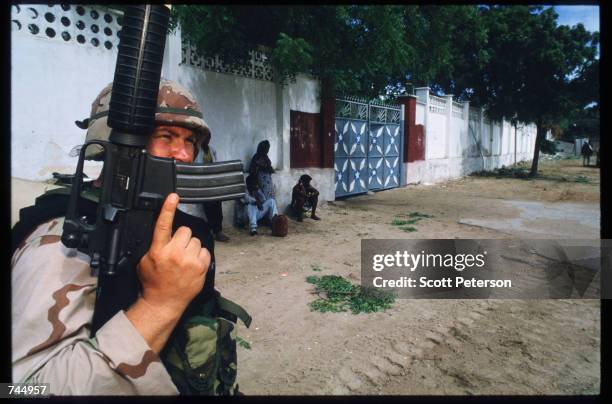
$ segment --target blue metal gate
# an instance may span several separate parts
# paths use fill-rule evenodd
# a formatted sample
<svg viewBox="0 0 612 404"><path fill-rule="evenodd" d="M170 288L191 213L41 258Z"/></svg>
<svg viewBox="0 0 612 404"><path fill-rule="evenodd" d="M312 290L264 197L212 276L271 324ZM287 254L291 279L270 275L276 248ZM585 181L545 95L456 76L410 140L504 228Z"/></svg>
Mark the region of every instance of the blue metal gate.
<svg viewBox="0 0 612 404"><path fill-rule="evenodd" d="M380 190L398 187L400 183L401 154L403 138L401 127L401 110L399 106L353 99L336 99L335 133L335 159L334 163L335 171L335 196L338 197L362 193L372 190Z"/></svg>

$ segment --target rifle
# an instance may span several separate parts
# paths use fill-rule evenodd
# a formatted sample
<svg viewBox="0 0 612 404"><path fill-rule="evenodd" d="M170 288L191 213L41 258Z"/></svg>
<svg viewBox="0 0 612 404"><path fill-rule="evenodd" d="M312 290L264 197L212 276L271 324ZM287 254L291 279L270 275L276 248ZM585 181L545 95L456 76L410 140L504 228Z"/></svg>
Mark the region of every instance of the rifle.
<svg viewBox="0 0 612 404"><path fill-rule="evenodd" d="M178 162L173 159L156 157L147 153L146 146L155 125L155 117L166 35L170 13L170 6L156 5L130 5L125 8L124 21L121 33L108 116L108 126L112 128L109 141L94 140L85 144L81 149L73 182L61 240L64 245L89 255L93 275L98 276L96 300L92 323L91 336L116 313L132 304L138 296L139 284L135 267L150 247L155 222L163 202L169 193L176 192L183 203L196 203L237 199L245 195L242 161L236 160L207 164L190 164ZM83 170L86 148L96 143L104 149L103 183L94 223L90 223L80 208L80 197L83 186Z"/></svg>

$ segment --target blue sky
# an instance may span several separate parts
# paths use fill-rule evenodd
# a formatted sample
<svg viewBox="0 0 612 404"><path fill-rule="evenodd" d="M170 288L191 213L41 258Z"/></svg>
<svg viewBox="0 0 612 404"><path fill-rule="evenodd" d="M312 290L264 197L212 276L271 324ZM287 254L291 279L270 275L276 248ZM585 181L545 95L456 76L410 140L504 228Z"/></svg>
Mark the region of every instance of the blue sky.
<svg viewBox="0 0 612 404"><path fill-rule="evenodd" d="M553 6L559 15L558 22L559 25L568 25L572 26L578 23L582 23L589 32L600 31L599 22L599 6L590 5L586 6L580 5L573 6Z"/></svg>

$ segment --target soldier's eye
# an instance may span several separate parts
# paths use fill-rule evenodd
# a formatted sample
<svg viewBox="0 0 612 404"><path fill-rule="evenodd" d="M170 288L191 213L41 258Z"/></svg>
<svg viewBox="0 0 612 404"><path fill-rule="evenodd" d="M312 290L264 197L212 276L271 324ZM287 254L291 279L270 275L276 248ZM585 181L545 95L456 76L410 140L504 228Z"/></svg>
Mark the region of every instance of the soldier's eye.
<svg viewBox="0 0 612 404"><path fill-rule="evenodd" d="M171 140L171 138L172 138L170 134L163 132L162 133L158 133L156 136L156 138L160 138L166 140Z"/></svg>

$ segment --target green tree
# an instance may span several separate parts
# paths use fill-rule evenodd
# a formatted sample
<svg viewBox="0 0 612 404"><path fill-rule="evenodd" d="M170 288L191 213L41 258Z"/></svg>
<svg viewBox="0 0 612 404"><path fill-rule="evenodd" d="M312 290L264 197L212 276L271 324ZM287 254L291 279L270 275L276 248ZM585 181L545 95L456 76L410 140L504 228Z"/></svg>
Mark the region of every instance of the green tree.
<svg viewBox="0 0 612 404"><path fill-rule="evenodd" d="M528 6L494 6L483 8L481 14L487 29L487 51L489 59L479 73L481 80L473 83L472 100L486 107L489 116L494 119L508 118L512 121L533 122L537 127L536 142L530 176L537 175L539 151L545 139L546 131L564 119L570 111L585 107L586 99L593 98L583 92L586 85L599 89L598 80L593 84L595 64L599 34L587 32L581 23L573 27L557 25L558 16L552 8Z"/></svg>
<svg viewBox="0 0 612 404"><path fill-rule="evenodd" d="M486 30L476 6L452 6L405 6L404 11L404 17L406 29L406 41L411 44L414 49L414 54L407 67L406 72L412 84L416 86L429 86L435 93L453 94L459 98L466 98L473 82L478 80L477 75L489 58L485 45L487 39Z"/></svg>
<svg viewBox="0 0 612 404"><path fill-rule="evenodd" d="M599 105L592 105L594 106L574 110L568 117L566 126L561 134L560 138L571 142L577 138L582 138L587 137L591 139L600 139L600 116Z"/></svg>
<svg viewBox="0 0 612 404"><path fill-rule="evenodd" d="M185 36L196 48L199 53L217 54L229 61L245 61L248 51L262 45L269 48L272 63L282 83L292 80L298 72L315 74L322 82L325 95L347 94L368 97L383 95L396 95L415 86L430 86L435 91L462 94L464 84L471 81L475 70L488 60L485 48L486 34L476 6L361 5L305 6L189 6L173 7L173 23L180 22Z"/></svg>
<svg viewBox="0 0 612 404"><path fill-rule="evenodd" d="M599 33L590 33L580 24L573 27L559 26L554 9L534 6L461 6L381 5L283 6L231 6L190 5L173 7L173 21L181 23L184 35L200 53L217 54L229 61L245 61L249 50L262 46L267 48L280 82L284 84L300 72L313 74L322 81L323 97L347 94L371 98L380 95L395 95L415 86L430 86L434 92L450 93L485 107L490 118L535 123L538 129L531 175L536 175L540 148L544 141L546 131L551 128L561 131L574 127L571 116L583 114L586 106L599 100L599 63L597 57Z"/></svg>
<svg viewBox="0 0 612 404"><path fill-rule="evenodd" d="M180 22L185 37L203 54L217 54L229 61L245 61L249 51L262 45L270 49L270 59L281 82L285 83L300 72L313 74L322 80L325 96L347 93L369 97L381 94L388 83L400 81L411 57L415 57L414 51L405 40L402 7L392 5L370 6L238 6L180 5L173 8L173 24Z"/></svg>

